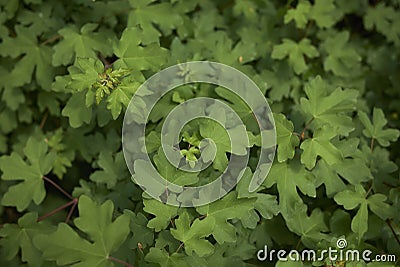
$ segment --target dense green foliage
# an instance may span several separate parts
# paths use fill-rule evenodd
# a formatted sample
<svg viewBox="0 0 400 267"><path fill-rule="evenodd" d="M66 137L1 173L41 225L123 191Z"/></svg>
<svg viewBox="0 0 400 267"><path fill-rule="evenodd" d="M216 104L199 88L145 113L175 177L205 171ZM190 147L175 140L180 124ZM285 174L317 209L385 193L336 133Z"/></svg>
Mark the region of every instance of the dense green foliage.
<svg viewBox="0 0 400 267"><path fill-rule="evenodd" d="M324 249L335 245L338 238L347 238L348 248L369 249L376 254L395 254L400 261L400 144L398 140L400 124L400 2L396 0L287 0L111 0L107 1L71 0L0 0L0 29L0 154L0 196L0 266L247 266L264 264L270 266L311 266L310 262L260 263L255 254L266 245L274 249ZM259 150L258 134L246 105L226 89L204 84L182 86L165 96L152 112L147 131L147 145L154 164L166 179L183 185L206 184L223 171L229 159L230 146L224 131L207 120L200 120L188 125L181 134L184 154L189 161L198 158L200 139L216 137L217 156L211 167L199 173L189 175L172 167L159 149L161 125L170 110L187 99L202 96L222 99L231 106L248 125L252 153L248 169L235 189L219 201L198 208L180 208L169 206L150 198L132 181L121 150L121 131L124 111L135 91L151 75L168 66L192 60L209 60L223 63L241 70L256 82L269 101L275 117L278 146L274 164L266 180L256 192L249 193L247 187ZM396 263L351 263L345 266L396 266ZM328 259L313 265L344 266Z"/></svg>

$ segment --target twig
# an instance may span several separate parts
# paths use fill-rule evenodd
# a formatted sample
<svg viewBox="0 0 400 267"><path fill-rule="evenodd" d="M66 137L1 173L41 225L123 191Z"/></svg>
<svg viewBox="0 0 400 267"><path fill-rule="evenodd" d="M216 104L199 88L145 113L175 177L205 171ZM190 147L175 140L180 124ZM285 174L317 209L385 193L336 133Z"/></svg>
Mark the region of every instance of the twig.
<svg viewBox="0 0 400 267"><path fill-rule="evenodd" d="M40 124L40 128L43 129L44 125L47 120L49 113L48 109L46 109L46 111L42 119Z"/></svg>
<svg viewBox="0 0 400 267"><path fill-rule="evenodd" d="M122 260L109 256L106 258L111 261L115 261L113 262L119 263L127 267L134 267L134 266Z"/></svg>
<svg viewBox="0 0 400 267"><path fill-rule="evenodd" d="M184 243L182 242L175 252L176 253L178 253L181 248L183 247Z"/></svg>
<svg viewBox="0 0 400 267"><path fill-rule="evenodd" d="M382 184L388 187L393 188L400 188L400 187L396 186L386 182L382 182Z"/></svg>
<svg viewBox="0 0 400 267"><path fill-rule="evenodd" d="M67 197L72 200L74 199L73 197L58 185L53 181L49 178L45 176L43 176L43 179L52 185L56 188Z"/></svg>
<svg viewBox="0 0 400 267"><path fill-rule="evenodd" d="M305 126L303 130L300 135L301 140L303 140L305 137L305 132L314 120L314 117L308 121Z"/></svg>
<svg viewBox="0 0 400 267"><path fill-rule="evenodd" d="M391 224L391 220L389 219L387 219L386 222L390 229L397 242L399 245L400 247L400 240L396 233Z"/></svg>
<svg viewBox="0 0 400 267"><path fill-rule="evenodd" d="M44 45L54 42L62 38L62 36L60 35L56 35L42 42L41 44Z"/></svg>
<svg viewBox="0 0 400 267"><path fill-rule="evenodd" d="M74 210L77 205L79 200L77 199L79 198L74 198L74 202L75 201L70 210L65 221L65 223L68 223L72 215Z"/></svg>
<svg viewBox="0 0 400 267"><path fill-rule="evenodd" d="M295 250L299 250L298 249L301 243L301 239L300 237L296 245Z"/></svg>
<svg viewBox="0 0 400 267"><path fill-rule="evenodd" d="M75 203L76 203L75 199L71 201L53 210L37 219L38 222L43 220L48 217L49 217L62 210L63 210L68 207L74 204Z"/></svg>
<svg viewBox="0 0 400 267"><path fill-rule="evenodd" d="M371 182L371 185L365 195L366 198L372 190L373 189L373 185Z"/></svg>
<svg viewBox="0 0 400 267"><path fill-rule="evenodd" d="M375 140L374 138L371 139L370 148L371 152L372 152L374 148L374 144Z"/></svg>

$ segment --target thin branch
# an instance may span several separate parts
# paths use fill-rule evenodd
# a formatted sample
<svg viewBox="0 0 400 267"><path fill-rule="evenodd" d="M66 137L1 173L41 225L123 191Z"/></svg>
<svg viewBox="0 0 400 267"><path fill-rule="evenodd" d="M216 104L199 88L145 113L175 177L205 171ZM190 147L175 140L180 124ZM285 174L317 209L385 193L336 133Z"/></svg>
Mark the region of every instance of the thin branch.
<svg viewBox="0 0 400 267"><path fill-rule="evenodd" d="M399 245L400 247L400 240L395 231L391 223L391 220L389 219L387 219L386 222L390 229L397 242Z"/></svg>
<svg viewBox="0 0 400 267"><path fill-rule="evenodd" d="M305 126L303 130L300 135L301 140L303 140L305 137L305 133L308 128L314 120L314 117L308 121Z"/></svg>
<svg viewBox="0 0 400 267"><path fill-rule="evenodd" d="M373 137L371 140L370 147L371 153L373 151L374 147L375 140Z"/></svg>
<svg viewBox="0 0 400 267"><path fill-rule="evenodd" d="M67 197L72 200L74 199L73 197L58 185L53 181L49 178L45 176L43 176L43 179L52 185L56 188Z"/></svg>
<svg viewBox="0 0 400 267"><path fill-rule="evenodd" d="M134 267L134 266L122 260L109 256L106 258L111 261L113 261L117 263L121 264L127 267Z"/></svg>
<svg viewBox="0 0 400 267"><path fill-rule="evenodd" d="M175 252L176 253L178 253L181 248L183 247L184 243L182 242Z"/></svg>
<svg viewBox="0 0 400 267"><path fill-rule="evenodd" d="M55 42L56 41L62 38L62 36L60 35L56 35L42 42L41 44L44 45Z"/></svg>
<svg viewBox="0 0 400 267"><path fill-rule="evenodd" d="M373 185L371 182L371 185L365 195L365 199L373 189Z"/></svg>
<svg viewBox="0 0 400 267"><path fill-rule="evenodd" d="M74 210L78 203L78 198L74 198L74 202L75 201L70 210L65 221L65 223L68 223L72 215Z"/></svg>
<svg viewBox="0 0 400 267"><path fill-rule="evenodd" d="M199 217L197 218L200 220L207 217L208 214L207 213L203 215L202 215Z"/></svg>
<svg viewBox="0 0 400 267"><path fill-rule="evenodd" d="M38 222L44 220L44 219L49 217L62 210L63 210L68 207L74 204L75 203L76 203L75 199L71 201L53 210L37 219Z"/></svg>
<svg viewBox="0 0 400 267"><path fill-rule="evenodd" d="M45 113L46 114L44 114L40 124L40 128L43 129L44 125L45 125L45 123L47 120L49 113L48 109L47 108Z"/></svg>
<svg viewBox="0 0 400 267"><path fill-rule="evenodd" d="M382 182L382 184L388 187L393 188L400 188L400 187L396 186L386 182Z"/></svg>
<svg viewBox="0 0 400 267"><path fill-rule="evenodd" d="M300 237L296 245L295 250L298 250L301 243L301 239Z"/></svg>

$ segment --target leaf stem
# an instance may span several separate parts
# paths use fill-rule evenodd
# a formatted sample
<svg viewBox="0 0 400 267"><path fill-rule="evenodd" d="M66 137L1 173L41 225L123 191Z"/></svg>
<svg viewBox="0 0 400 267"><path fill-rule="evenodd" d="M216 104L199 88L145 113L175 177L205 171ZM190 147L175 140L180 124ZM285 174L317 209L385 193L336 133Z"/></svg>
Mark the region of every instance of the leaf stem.
<svg viewBox="0 0 400 267"><path fill-rule="evenodd" d="M400 247L400 240L395 231L391 223L391 220L389 219L387 219L386 222L390 229L397 242L399 245Z"/></svg>
<svg viewBox="0 0 400 267"><path fill-rule="evenodd" d="M45 114L44 114L42 119L40 123L40 127L42 130L44 126L46 121L47 121L47 120L49 113L48 109L46 109Z"/></svg>
<svg viewBox="0 0 400 267"><path fill-rule="evenodd" d="M60 35L56 35L42 42L41 44L44 45L55 42L56 41L62 38L62 36Z"/></svg>
<svg viewBox="0 0 400 267"><path fill-rule="evenodd" d="M178 253L181 248L183 247L184 243L182 242L175 252L176 253Z"/></svg>
<svg viewBox="0 0 400 267"><path fill-rule="evenodd" d="M41 221L49 217L62 210L63 210L68 207L75 204L76 203L76 199L73 199L73 200L53 210L44 215L37 219L37 222Z"/></svg>
<svg viewBox="0 0 400 267"><path fill-rule="evenodd" d="M365 195L365 198L367 198L370 193L371 192L373 188L373 184L371 182L371 185Z"/></svg>
<svg viewBox="0 0 400 267"><path fill-rule="evenodd" d="M111 261L113 261L117 263L121 264L127 267L134 267L134 266L122 260L109 256L106 258Z"/></svg>
<svg viewBox="0 0 400 267"><path fill-rule="evenodd" d="M304 140L305 136L305 132L314 120L314 117L310 119L306 124L303 130L300 135L301 140Z"/></svg>
<svg viewBox="0 0 400 267"><path fill-rule="evenodd" d="M374 147L375 139L373 138L371 138L370 148L371 152L373 151Z"/></svg>
<svg viewBox="0 0 400 267"><path fill-rule="evenodd" d="M79 200L77 199L79 198L74 198L74 202L75 201L70 210L65 221L65 223L68 223L76 206L77 206Z"/></svg>
<svg viewBox="0 0 400 267"><path fill-rule="evenodd" d="M63 194L70 199L73 200L74 198L68 193L53 181L49 178L45 176L41 177L47 182L54 186L56 188Z"/></svg>

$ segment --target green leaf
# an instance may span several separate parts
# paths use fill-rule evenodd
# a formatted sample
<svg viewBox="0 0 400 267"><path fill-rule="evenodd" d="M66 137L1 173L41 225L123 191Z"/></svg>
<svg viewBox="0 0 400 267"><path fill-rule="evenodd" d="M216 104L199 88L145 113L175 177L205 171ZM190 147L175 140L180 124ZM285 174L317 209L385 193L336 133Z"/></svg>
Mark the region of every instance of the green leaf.
<svg viewBox="0 0 400 267"><path fill-rule="evenodd" d="M5 255L7 260L10 260L14 258L21 249L21 258L23 262L28 262L30 266L35 266L39 267L43 265L43 260L41 257L41 252L34 246L33 242L33 238L39 234L48 233L52 232L55 227L45 222L37 222L38 217L37 213L29 212L31 213L27 213L18 219L18 224L5 224L0 230L0 236L2 237L0 241L0 245L4 250Z"/></svg>
<svg viewBox="0 0 400 267"><path fill-rule="evenodd" d="M166 251L164 249L154 248L150 248L150 251L146 254L145 258L147 262L156 263L157 263L161 266L169 267L182 266L191 266L184 260L188 257L180 253L172 253L171 255Z"/></svg>
<svg viewBox="0 0 400 267"><path fill-rule="evenodd" d="M97 164L103 169L94 172L89 176L90 180L94 181L99 184L105 183L109 189L113 188L116 184L118 180L121 180L130 176L127 173L126 165L122 151L113 156L112 154L101 150Z"/></svg>
<svg viewBox="0 0 400 267"><path fill-rule="evenodd" d="M38 140L33 137L29 138L23 151L28 161L27 163L18 153L13 152L8 156L2 156L0 159L0 169L3 171L2 178L4 180L22 181L8 188L2 199L2 205L9 206L15 206L19 212L26 209L32 201L38 206L44 199L46 195L44 184L43 176L49 173L52 168L55 157L55 153L48 153L48 146L44 140Z"/></svg>
<svg viewBox="0 0 400 267"><path fill-rule="evenodd" d="M164 153L162 148L160 147L157 154L154 157L154 161L157 167L158 172L162 177L168 181L178 185L185 186L191 185L197 183L199 179L198 177L198 173L194 172L189 172L183 171L178 169L169 162Z"/></svg>
<svg viewBox="0 0 400 267"><path fill-rule="evenodd" d="M362 59L357 50L356 46L349 44L350 34L348 31L344 31L327 38L322 44L322 48L326 50L327 56L324 62L324 69L327 71L332 71L336 75L344 77L353 77L359 74L360 70L360 63Z"/></svg>
<svg viewBox="0 0 400 267"><path fill-rule="evenodd" d="M400 22L399 15L399 11L390 6L388 6L382 2L373 7L368 7L364 19L364 25L366 29L371 30L374 28L379 32L385 36L389 41L393 42L397 45L400 45L400 32L399 28Z"/></svg>
<svg viewBox="0 0 400 267"><path fill-rule="evenodd" d="M294 207L296 203L302 203L302 200L298 194L297 189L299 189L302 193L307 195L311 197L316 197L316 188L314 180L312 173L308 171L300 164L296 162L292 162L286 163L278 163L273 165L264 183L266 187L270 187L276 183L279 194L279 201L280 211L284 216L288 214L293 207Z"/></svg>
<svg viewBox="0 0 400 267"><path fill-rule="evenodd" d="M110 255L118 249L125 240L129 233L129 216L125 214L119 216L113 221L113 212L114 210L113 203L109 200L100 205L96 203L87 196L81 196L79 200L78 207L80 216L74 220L76 227L81 231L87 235L87 239L82 237L68 225L64 223L59 224L56 231L49 235L39 235L34 239L34 243L43 253L43 257L48 260L52 260L56 261L58 265L85 266L115 266L109 259Z"/></svg>
<svg viewBox="0 0 400 267"><path fill-rule="evenodd" d="M148 220L143 213L139 212L136 214L129 210L125 210L124 212L128 214L130 217L130 229L133 235L131 239L129 242L133 248L138 248L139 243L144 247L152 245L154 241L154 233L152 229L147 228Z"/></svg>
<svg viewBox="0 0 400 267"><path fill-rule="evenodd" d="M302 111L309 115L314 119L313 124L316 124L317 127L321 127L326 124L333 128L335 133L346 135L354 129L351 117L347 114L355 110L355 104L357 103L358 91L350 89L346 89L336 88L332 93L328 84L319 76L318 76L305 85L305 90L307 98L302 97L300 100Z"/></svg>
<svg viewBox="0 0 400 267"><path fill-rule="evenodd" d="M324 232L328 232L328 228L324 220L324 215L321 210L317 209L313 210L310 216L307 215L307 206L301 203L296 203L292 211L286 218L286 222L289 229L301 237L301 241L308 247L317 247L314 243L320 242L325 239L325 240L329 240L327 234Z"/></svg>
<svg viewBox="0 0 400 267"><path fill-rule="evenodd" d="M297 5L295 9L289 9L285 15L284 18L284 23L287 24L291 21L293 20L296 22L296 26L299 28L304 29L309 19L309 14L311 9L311 5L310 2L302 0Z"/></svg>
<svg viewBox="0 0 400 267"><path fill-rule="evenodd" d="M158 39L161 34L157 29L158 27L165 35L169 35L173 29L175 29L184 22L177 9L172 4L167 2L161 3L155 3L154 4L155 0L130 0L129 2L133 10L129 12L128 23L128 27L140 26L146 33L143 37L146 44L158 41Z"/></svg>
<svg viewBox="0 0 400 267"><path fill-rule="evenodd" d="M88 23L83 25L80 30L75 26L68 26L61 29L57 32L64 38L59 43L54 46L54 50L55 52L53 56L52 63L54 66L67 65L71 63L76 57L89 58L97 58L97 52L100 52L102 55L107 56L112 54L112 42L109 33L103 32L94 32L99 27L98 24Z"/></svg>
<svg viewBox="0 0 400 267"><path fill-rule="evenodd" d="M79 92L86 89L90 90L95 83L100 79L99 74L103 73L104 69L104 65L100 60L91 58L85 58L77 57L73 65L68 68L70 75L70 80L67 84L66 87L71 89L75 92Z"/></svg>
<svg viewBox="0 0 400 267"><path fill-rule="evenodd" d="M145 199L143 200L144 206L143 210L148 213L155 215L155 218L151 219L148 224L147 226L151 228L153 228L158 232L162 230L162 229L166 229L167 227L170 223L172 218L176 216L178 213L178 209L177 207L168 205L154 199Z"/></svg>
<svg viewBox="0 0 400 267"><path fill-rule="evenodd" d="M368 229L368 214L367 203L363 202L360 207L353 219L351 223L351 228L353 232L357 233L357 236L360 244L362 238L367 231Z"/></svg>
<svg viewBox="0 0 400 267"><path fill-rule="evenodd" d="M262 186L258 188L255 192L250 193L248 189L252 178L253 174L249 168L246 168L244 173L242 177L236 186L236 190L238 194L237 199L246 198L257 198L254 204L254 208L259 212L262 217L266 219L270 219L275 216L280 212L280 209L277 202L277 198L275 195L271 195L263 193L256 193L261 190L265 188ZM246 222L251 224L251 219L255 213L251 212L249 218L250 220L245 220L250 222ZM258 214L256 219L257 223L260 219ZM254 225L245 225L250 226L254 229Z"/></svg>
<svg viewBox="0 0 400 267"><path fill-rule="evenodd" d="M282 114L274 114L275 125L276 129L278 150L277 149L278 157L278 162L283 162L294 157L295 152L295 148L299 145L300 142L299 137L294 134L294 127L292 122L286 119L286 117Z"/></svg>
<svg viewBox="0 0 400 267"><path fill-rule="evenodd" d="M300 74L305 72L308 68L308 67L303 56L307 56L309 58L314 58L319 56L318 50L312 45L310 39L304 38L298 43L297 43L290 39L284 38L282 44L274 46L271 56L273 59L277 59L281 60L286 57L288 57L289 63L293 68L296 74Z"/></svg>
<svg viewBox="0 0 400 267"><path fill-rule="evenodd" d="M254 211L254 204L257 199L237 199L235 192L230 192L224 197L220 200L210 204L195 208L200 213L206 217L201 221L215 226L212 230L212 234L216 241L220 244L227 242L236 242L236 229L228 220L234 219L238 219L243 222L253 215Z"/></svg>
<svg viewBox="0 0 400 267"><path fill-rule="evenodd" d="M315 132L312 138L306 140L302 143L300 147L303 151L301 158L301 163L305 164L308 169L311 169L315 166L318 156L322 157L326 162L330 165L337 163L343 159L343 156L340 150L329 141L336 135L332 129L328 127L323 127Z"/></svg>
<svg viewBox="0 0 400 267"><path fill-rule="evenodd" d="M123 33L120 40L116 44L114 47L114 53L119 59L114 63L114 67L119 68L128 68L134 70L157 70L167 61L168 51L165 49L159 46L159 44L153 42L148 44L144 45L142 39L144 35L142 31L139 28L136 27L132 28L126 28Z"/></svg>
<svg viewBox="0 0 400 267"><path fill-rule="evenodd" d="M351 228L353 232L357 233L358 237L358 242L360 243L364 235L368 229L368 206L371 211L377 215L383 220L393 217L394 212L392 206L386 203L387 197L384 195L378 193L374 194L367 198L367 194L363 187L359 184L354 187L354 190L345 190L336 194L334 199L338 204L343 205L345 209L352 210L359 207L357 213L354 217L351 224Z"/></svg>
<svg viewBox="0 0 400 267"><path fill-rule="evenodd" d="M382 109L374 108L373 113L372 123L365 112L361 111L358 112L359 118L364 127L363 133L366 137L374 139L378 141L380 145L386 147L390 145L390 142L395 142L400 135L400 131L396 129L382 129L387 125L387 121L383 112Z"/></svg>
<svg viewBox="0 0 400 267"><path fill-rule="evenodd" d="M204 238L210 235L215 226L215 223L213 218L207 220L203 220L195 219L193 223L190 223L190 219L188 213L184 211L175 222L176 226L176 229L171 229L171 234L177 239L184 243L185 252L190 256L194 252L201 257L211 254L214 250L214 246L208 241Z"/></svg>
<svg viewBox="0 0 400 267"><path fill-rule="evenodd" d="M68 117L71 127L76 128L80 127L84 123L88 124L90 122L92 115L92 108L86 106L85 102L86 96L85 98L86 92L87 91L81 91L83 92L78 92L72 95L68 101L66 105L62 111L62 115Z"/></svg>
<svg viewBox="0 0 400 267"><path fill-rule="evenodd" d="M55 153L56 155L53 165L53 173L61 180L64 174L65 174L67 170L66 168L72 166L72 161L76 155L73 150L67 148L63 141L63 136L64 134L61 127L53 133L48 137L47 143L50 149L50 151Z"/></svg>
<svg viewBox="0 0 400 267"><path fill-rule="evenodd" d="M321 28L328 28L333 26L340 16L340 10L337 9L334 3L334 0L315 0L315 2L310 12L310 18L315 20L317 25Z"/></svg>
<svg viewBox="0 0 400 267"><path fill-rule="evenodd" d="M139 82L132 80L126 81L128 80L123 80L122 84L121 84L111 92L111 93L107 98L107 108L112 111L111 112L112 116L114 120L117 119L121 112L123 107L126 108L129 104L131 99L138 88L141 84Z"/></svg>
<svg viewBox="0 0 400 267"><path fill-rule="evenodd" d="M343 190L346 188L345 184L334 169L323 159L322 159L317 162L316 166L313 170L313 172L317 178L318 182L318 184L322 184L323 183L325 185L326 193L328 197L332 197L334 194Z"/></svg>
<svg viewBox="0 0 400 267"><path fill-rule="evenodd" d="M42 88L50 88L53 77L54 70L51 66L51 61L52 49L42 44L38 44L37 39L33 32L29 30L29 28L18 25L15 27L16 37L14 38L4 38L0 46L0 54L3 56L9 56L13 58L18 58L18 62L13 64L13 68L8 78L4 83L9 86L14 87L20 86L31 82L33 73L35 72L35 80Z"/></svg>

